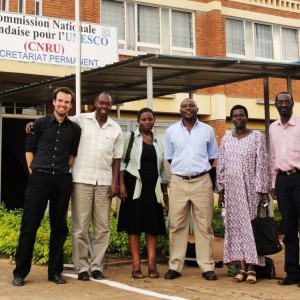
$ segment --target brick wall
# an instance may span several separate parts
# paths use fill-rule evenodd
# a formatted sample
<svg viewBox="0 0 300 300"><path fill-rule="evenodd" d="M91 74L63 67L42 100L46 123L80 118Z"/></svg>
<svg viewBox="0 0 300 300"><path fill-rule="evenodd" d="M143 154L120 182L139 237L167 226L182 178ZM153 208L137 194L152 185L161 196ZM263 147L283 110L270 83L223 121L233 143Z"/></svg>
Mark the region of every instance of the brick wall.
<svg viewBox="0 0 300 300"><path fill-rule="evenodd" d="M205 122L207 124L213 127L213 128L215 132L216 137L218 145L220 145L221 140L225 133L226 129L226 124L225 120L214 120Z"/></svg>
<svg viewBox="0 0 300 300"><path fill-rule="evenodd" d="M9 11L12 12L18 12L18 0L10 0L9 3Z"/></svg>
<svg viewBox="0 0 300 300"><path fill-rule="evenodd" d="M196 56L221 57L226 57L225 17L221 13L220 11L212 11L207 13L201 12L196 12L195 17ZM222 85L214 87L202 89L197 91L198 94L203 94L207 95L216 94L224 94L228 97L250 98L261 99L264 97L263 84L263 79L256 80L250 80L227 85ZM248 11L252 11L293 18L299 18L299 14L273 9L266 8L257 6L222 0L222 5L225 6ZM270 99L273 99L279 92L287 90L287 83L286 79L270 78L269 81ZM292 91L295 101L300 101L300 81L292 81ZM210 1L199 1L197 2L208 2Z"/></svg>
<svg viewBox="0 0 300 300"><path fill-rule="evenodd" d="M71 19L74 20L75 18L75 1L59 1L56 0L52 1L43 1L43 16L47 16L57 18Z"/></svg>
<svg viewBox="0 0 300 300"><path fill-rule="evenodd" d="M82 0L81 3L81 18L83 21L96 23L100 23L100 2L102 1L96 0Z"/></svg>
<svg viewBox="0 0 300 300"><path fill-rule="evenodd" d="M33 0L27 0L26 3L26 13L29 14L35 14L35 1Z"/></svg>
<svg viewBox="0 0 300 300"><path fill-rule="evenodd" d="M251 98L262 99L264 95L263 92L263 79L257 79L255 80L251 80L229 84L224 86L224 94L230 97ZM274 99L277 94L282 91L287 91L287 80L285 79L273 78L269 78L269 85L270 99ZM300 81L294 80L292 83L292 93L294 97L295 101L300 101Z"/></svg>
<svg viewBox="0 0 300 300"><path fill-rule="evenodd" d="M195 12L195 20L196 56L220 57L226 57L225 22L225 18L219 10L215 10L207 12ZM224 94L228 97L233 97L259 99L263 99L263 79L252 80L214 87L198 90L198 94ZM43 2L43 15L45 16L61 18L74 20L75 16L75 1L48 0ZM234 2L227 0L220 0L223 6L251 12L266 13L271 15L285 17L295 19L299 19L299 14L292 12L269 8L265 7ZM81 17L82 21L99 23L100 19L100 0L81 0ZM278 92L287 90L286 79L269 78L270 99L273 99ZM300 101L300 81L293 81L292 91L295 101ZM26 13L33 14L34 12L35 0L26 0ZM12 12L18 12L18 0L9 0L9 10ZM195 0L193 1L204 3L212 2L210 0ZM119 60L130 58L127 56L120 55ZM52 105L50 107L52 111Z"/></svg>
<svg viewBox="0 0 300 300"><path fill-rule="evenodd" d="M74 20L75 18L75 1L71 1L67 0L66 1L56 0L47 0L42 2L43 12L43 16L53 17L58 18ZM81 20L87 22L100 23L100 0L81 0ZM34 14L35 8L35 0L26 0L26 14ZM9 0L9 12L18 12L18 0Z"/></svg>
<svg viewBox="0 0 300 300"><path fill-rule="evenodd" d="M195 26L196 48L196 55L198 56L221 57L225 57L226 55L225 25L225 19L220 11L213 11L206 13L200 12L196 12L195 17Z"/></svg>
<svg viewBox="0 0 300 300"><path fill-rule="evenodd" d="M235 83L208 88L198 90L197 94L211 95L212 94L223 94L227 97L255 99L264 99L263 79L253 79L255 80L250 80L238 82ZM287 91L287 80L278 78L269 78L269 88L270 100L273 100L278 93L283 91ZM294 80L292 82L292 92L295 102L300 102L300 81Z"/></svg>

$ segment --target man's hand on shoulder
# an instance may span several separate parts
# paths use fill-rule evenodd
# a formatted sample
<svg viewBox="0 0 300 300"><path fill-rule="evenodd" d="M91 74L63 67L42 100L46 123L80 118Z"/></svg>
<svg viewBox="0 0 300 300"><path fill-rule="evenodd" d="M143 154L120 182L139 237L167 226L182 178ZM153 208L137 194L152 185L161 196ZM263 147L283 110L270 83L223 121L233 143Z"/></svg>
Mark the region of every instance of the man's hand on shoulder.
<svg viewBox="0 0 300 300"><path fill-rule="evenodd" d="M25 133L28 134L34 134L34 128L33 124L35 123L32 122L30 122L26 124L25 129Z"/></svg>

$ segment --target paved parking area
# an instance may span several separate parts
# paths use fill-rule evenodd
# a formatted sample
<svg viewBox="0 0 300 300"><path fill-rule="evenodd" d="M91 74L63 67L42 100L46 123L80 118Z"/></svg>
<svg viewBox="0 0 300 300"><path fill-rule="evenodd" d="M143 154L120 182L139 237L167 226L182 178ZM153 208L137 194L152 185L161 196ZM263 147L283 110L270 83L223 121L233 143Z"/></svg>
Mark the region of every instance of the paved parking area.
<svg viewBox="0 0 300 300"><path fill-rule="evenodd" d="M300 290L296 285L290 286L278 286L276 280L259 280L256 285L249 285L245 283L236 283L232 282L232 278L227 275L227 267L219 268L215 270L219 280L209 282L202 278L199 268L186 266L183 270L181 277L175 280L166 280L162 277L169 267L165 262L158 265L161 277L157 279L150 279L149 277L139 280L131 278L131 268L130 264L118 261L107 263L104 273L106 280L98 282L91 280L87 282L78 281L72 269L66 269L64 272L68 284L62 285L57 285L52 282L47 282L47 267L34 265L29 275L25 280L25 286L21 287L14 287L11 283L13 266L8 259L0 259L0 299L96 299L100 300L105 299L117 300L128 299L132 300L141 299L145 300L152 299L173 299L175 300L186 299L281 299L294 300L299 298ZM283 267L284 251L272 256L275 262L277 276L284 276ZM215 244L215 261L222 260L223 240L216 237ZM143 265L144 274L147 274L147 266Z"/></svg>

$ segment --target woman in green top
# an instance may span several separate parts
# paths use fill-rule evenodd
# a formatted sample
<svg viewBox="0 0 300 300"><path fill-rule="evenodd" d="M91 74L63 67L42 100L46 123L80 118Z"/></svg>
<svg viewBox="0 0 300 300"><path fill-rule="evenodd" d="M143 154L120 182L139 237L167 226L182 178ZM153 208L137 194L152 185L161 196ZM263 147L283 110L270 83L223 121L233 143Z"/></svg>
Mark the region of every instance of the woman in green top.
<svg viewBox="0 0 300 300"><path fill-rule="evenodd" d="M156 267L156 254L157 236L166 234L163 210L163 205L168 206L168 200L167 185L168 181L165 170L164 163L164 149L162 144L157 140L152 131L155 121L155 117L153 111L148 108L143 108L138 112L137 119L139 127L134 133L134 139L130 153L130 158L128 164L124 163L130 138L130 133L126 134L124 154L121 161L120 184L120 189L119 193L122 200L119 213L118 230L127 232L132 258L132 265L133 269L132 274L132 278L143 278L144 276L141 270L140 255L140 235L144 231L146 238L148 261L148 273L150 278L159 278L159 273Z"/></svg>

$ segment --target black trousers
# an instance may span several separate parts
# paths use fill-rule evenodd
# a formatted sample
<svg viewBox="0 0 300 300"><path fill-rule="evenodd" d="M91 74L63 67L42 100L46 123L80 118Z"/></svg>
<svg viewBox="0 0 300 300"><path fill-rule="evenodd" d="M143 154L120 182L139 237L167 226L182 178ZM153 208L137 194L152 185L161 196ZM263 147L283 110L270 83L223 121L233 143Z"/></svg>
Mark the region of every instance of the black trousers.
<svg viewBox="0 0 300 300"><path fill-rule="evenodd" d="M13 272L14 276L18 276L25 278L30 272L34 246L37 231L43 218L49 199L49 212L51 232L49 246L48 278L52 278L54 274L60 274L63 270L63 247L68 234L68 229L66 219L66 215L70 197L72 182L72 174L60 174L52 175L33 171L28 180L20 231L19 241L15 256L16 266Z"/></svg>
<svg viewBox="0 0 300 300"><path fill-rule="evenodd" d="M287 278L300 281L299 249L299 234L298 227L300 216L300 173L288 175L281 173L279 173L276 178L276 182L275 186L277 199L282 218L284 234L285 234L283 241L285 245L285 271L287 274Z"/></svg>

